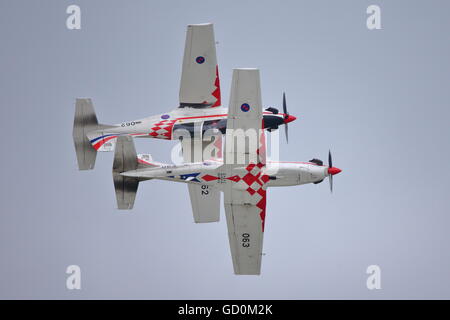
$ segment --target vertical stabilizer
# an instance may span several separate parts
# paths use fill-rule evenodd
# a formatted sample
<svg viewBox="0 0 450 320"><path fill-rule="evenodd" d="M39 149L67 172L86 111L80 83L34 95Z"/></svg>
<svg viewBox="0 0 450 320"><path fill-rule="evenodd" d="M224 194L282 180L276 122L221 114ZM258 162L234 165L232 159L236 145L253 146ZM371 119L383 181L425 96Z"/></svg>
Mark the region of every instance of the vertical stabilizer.
<svg viewBox="0 0 450 320"><path fill-rule="evenodd" d="M88 132L95 130L99 127L97 119L91 99L76 99L76 105L73 130L73 138L78 162L79 170L89 170L94 169L97 151L92 146L87 136Z"/></svg>

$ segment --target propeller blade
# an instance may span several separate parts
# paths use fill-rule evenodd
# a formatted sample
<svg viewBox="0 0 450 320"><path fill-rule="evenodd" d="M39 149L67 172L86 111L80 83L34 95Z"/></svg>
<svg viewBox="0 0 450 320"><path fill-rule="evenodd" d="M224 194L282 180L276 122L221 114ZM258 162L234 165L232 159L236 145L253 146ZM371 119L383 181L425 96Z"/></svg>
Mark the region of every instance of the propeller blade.
<svg viewBox="0 0 450 320"><path fill-rule="evenodd" d="M285 119L288 118L289 115L287 111L287 106L286 101L285 92L283 92L283 112L285 115L284 117ZM288 142L288 125L289 124L285 123L285 133L287 144Z"/></svg>
<svg viewBox="0 0 450 320"><path fill-rule="evenodd" d="M333 175L331 174L329 174L330 191L332 194L333 190ZM331 150L329 150L328 161L328 167L331 168L332 168L332 159Z"/></svg>
<svg viewBox="0 0 450 320"><path fill-rule="evenodd" d="M285 126L285 135L287 143L289 142L288 139L288 124L287 123L283 126Z"/></svg>
<svg viewBox="0 0 450 320"><path fill-rule="evenodd" d="M328 161L328 165L330 168L333 167L332 163L332 159L331 152L329 149Z"/></svg>
<svg viewBox="0 0 450 320"><path fill-rule="evenodd" d="M286 115L288 115L286 102L285 93L284 91L283 94L283 113Z"/></svg>
<svg viewBox="0 0 450 320"><path fill-rule="evenodd" d="M333 167L331 151L329 149L328 162L328 174L330 186L330 191L333 192L333 175L338 174L342 171L341 169Z"/></svg>

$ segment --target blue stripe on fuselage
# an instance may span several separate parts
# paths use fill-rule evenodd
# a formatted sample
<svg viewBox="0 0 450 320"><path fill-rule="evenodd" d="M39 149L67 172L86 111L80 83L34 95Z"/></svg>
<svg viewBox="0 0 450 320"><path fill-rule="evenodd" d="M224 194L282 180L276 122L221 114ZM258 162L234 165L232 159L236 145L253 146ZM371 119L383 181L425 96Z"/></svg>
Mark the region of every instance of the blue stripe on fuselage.
<svg viewBox="0 0 450 320"><path fill-rule="evenodd" d="M93 143L100 139L104 138L105 137L116 135L118 134L108 134L106 135L100 136L94 139L90 140L91 143Z"/></svg>

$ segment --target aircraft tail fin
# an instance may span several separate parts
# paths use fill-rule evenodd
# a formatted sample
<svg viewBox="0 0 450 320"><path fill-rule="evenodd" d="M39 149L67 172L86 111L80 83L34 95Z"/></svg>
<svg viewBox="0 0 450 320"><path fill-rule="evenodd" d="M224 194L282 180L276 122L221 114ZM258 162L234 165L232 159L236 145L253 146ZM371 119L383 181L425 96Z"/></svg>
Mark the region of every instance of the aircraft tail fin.
<svg viewBox="0 0 450 320"><path fill-rule="evenodd" d="M74 121L73 132L73 138L78 162L79 170L90 170L94 168L97 151L92 147L91 143L87 137L87 133L91 131L96 130L99 126L91 99L76 99L76 104Z"/></svg>
<svg viewBox="0 0 450 320"><path fill-rule="evenodd" d="M118 135L107 135L104 139L102 130L115 127L110 125L99 124L97 118L91 99L81 98L77 98L75 111L73 131L73 138L78 162L79 170L89 170L94 169L97 151L112 151L114 148L114 138ZM89 136L94 137L93 141L90 141Z"/></svg>
<svg viewBox="0 0 450 320"><path fill-rule="evenodd" d="M118 209L124 210L132 209L134 204L135 198L139 183L139 178L127 177L122 175L120 173L132 170L136 170L138 167L138 161L133 139L129 136L119 136L117 139L114 156L113 167L113 177Z"/></svg>

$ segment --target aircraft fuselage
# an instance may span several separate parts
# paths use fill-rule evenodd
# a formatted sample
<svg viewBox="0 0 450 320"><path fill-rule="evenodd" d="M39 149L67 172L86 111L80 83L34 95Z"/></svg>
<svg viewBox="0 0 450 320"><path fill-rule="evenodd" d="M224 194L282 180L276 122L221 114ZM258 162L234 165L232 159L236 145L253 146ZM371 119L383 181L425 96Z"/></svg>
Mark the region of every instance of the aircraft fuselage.
<svg viewBox="0 0 450 320"><path fill-rule="evenodd" d="M227 126L228 108L219 107L203 109L191 108L185 107L176 109L170 112L132 121L123 122L109 127L87 133L87 136L93 147L98 151L114 151L114 140L121 135L130 135L134 137L173 140L178 139L178 135L174 134L177 130L184 130L190 133L192 138L201 132L203 134L208 130L218 130L224 135ZM295 120L296 118L293 116L271 111L263 111L264 128L270 130L277 130L278 126Z"/></svg>
<svg viewBox="0 0 450 320"><path fill-rule="evenodd" d="M268 181L266 186L271 187L301 185L311 183L319 183L329 175L329 167L309 162L273 162L269 161L261 170L253 170L254 165L245 165L235 167L232 175L226 175L222 161L208 160L203 162L179 165L163 165L124 172L120 174L129 177L140 178L144 180L151 179L167 180L176 182L191 183L206 185L211 185L219 187L227 180L236 182L235 188L247 188L252 184L260 179L264 182ZM140 163L145 163L143 159L139 159Z"/></svg>

